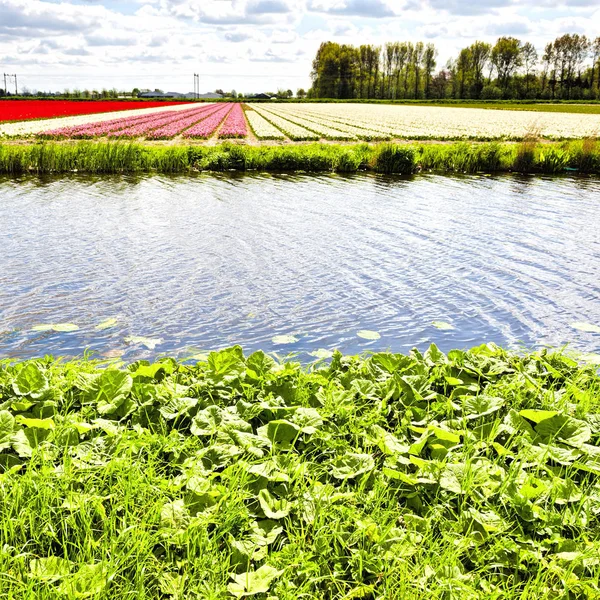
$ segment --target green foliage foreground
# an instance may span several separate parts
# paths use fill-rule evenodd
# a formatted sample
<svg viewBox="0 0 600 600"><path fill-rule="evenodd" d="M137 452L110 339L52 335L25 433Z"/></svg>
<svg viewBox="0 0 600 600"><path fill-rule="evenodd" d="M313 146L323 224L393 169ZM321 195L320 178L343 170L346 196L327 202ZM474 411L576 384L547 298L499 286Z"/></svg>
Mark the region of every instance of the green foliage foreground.
<svg viewBox="0 0 600 600"><path fill-rule="evenodd" d="M489 142L485 143L463 142L452 143L400 144L393 143L344 145L336 144L317 144L258 146L249 146L226 143L215 146L152 146L139 143L103 142L83 141L73 144L50 142L27 144L0 144L0 174L16 175L29 174L52 174L187 173L199 171L339 172L346 173L369 171L409 175L414 173L431 171L456 173L497 172L541 173L556 174L573 172L600 175L600 144L594 139L568 142L542 143L527 140L517 143Z"/></svg>
<svg viewBox="0 0 600 600"><path fill-rule="evenodd" d="M591 599L600 596L600 375L563 355L541 352L519 357L490 344L444 355L433 345L424 355L380 353L365 357L334 355L330 365L320 361L307 368L293 362L278 363L260 351L246 358L239 347L209 354L208 361L189 366L168 359L152 364L140 361L124 369L105 363L40 360L0 363L0 590L1 598L205 599L254 597L275 599L538 598Z"/></svg>

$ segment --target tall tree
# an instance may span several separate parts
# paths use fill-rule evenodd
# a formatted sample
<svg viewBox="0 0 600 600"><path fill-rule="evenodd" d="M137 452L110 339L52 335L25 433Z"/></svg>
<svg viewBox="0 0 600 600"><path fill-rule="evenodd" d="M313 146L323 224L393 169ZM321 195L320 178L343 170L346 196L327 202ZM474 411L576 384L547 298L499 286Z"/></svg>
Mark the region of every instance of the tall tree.
<svg viewBox="0 0 600 600"><path fill-rule="evenodd" d="M490 44L481 41L477 41L470 46L471 62L473 70L474 84L474 96L479 99L484 85L483 82L484 77L483 72L490 59L492 48Z"/></svg>
<svg viewBox="0 0 600 600"><path fill-rule="evenodd" d="M503 92L506 93L510 80L510 78L522 63L521 50L521 41L512 37L500 37L491 51L491 61L495 67L498 73L498 79Z"/></svg>
<svg viewBox="0 0 600 600"><path fill-rule="evenodd" d="M419 94L421 73L421 66L423 58L424 51L424 47L423 42L417 42L414 47L412 59L412 63L414 72L414 99L419 98Z"/></svg>
<svg viewBox="0 0 600 600"><path fill-rule="evenodd" d="M526 93L527 97L529 95L530 81L530 75L535 71L539 58L536 48L530 42L526 42L521 49L522 61L525 72Z"/></svg>
<svg viewBox="0 0 600 600"><path fill-rule="evenodd" d="M423 58L423 67L425 74L425 97L428 98L430 97L431 80L433 71L435 69L436 63L437 51L433 43L428 43L425 48Z"/></svg>

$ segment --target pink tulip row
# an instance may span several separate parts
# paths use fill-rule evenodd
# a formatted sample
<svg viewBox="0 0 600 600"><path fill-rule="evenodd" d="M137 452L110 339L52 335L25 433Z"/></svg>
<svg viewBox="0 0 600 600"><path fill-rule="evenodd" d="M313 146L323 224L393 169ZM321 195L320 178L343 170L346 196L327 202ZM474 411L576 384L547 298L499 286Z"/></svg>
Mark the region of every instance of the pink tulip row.
<svg viewBox="0 0 600 600"><path fill-rule="evenodd" d="M235 104L233 108L229 113L219 133L219 138L242 138L247 136L248 132L244 112L240 104Z"/></svg>
<svg viewBox="0 0 600 600"><path fill-rule="evenodd" d="M146 135L146 138L155 140L162 139L171 139L193 125L205 119L217 111L221 110L222 106L216 105L212 105L200 114L196 113L153 130Z"/></svg>
<svg viewBox="0 0 600 600"><path fill-rule="evenodd" d="M205 139L211 136L223 120L230 112L232 108L230 104L224 104L219 107L219 110L215 111L212 115L183 132L182 136L186 138L198 138Z"/></svg>
<svg viewBox="0 0 600 600"><path fill-rule="evenodd" d="M183 113L169 113L169 115L157 116L157 117L141 123L137 123L127 128L112 132L108 134L108 138L135 138L145 136L156 129L178 122L184 117L195 116L199 119L206 110L210 110L211 106L202 106L204 107L192 109L189 111L183 111Z"/></svg>
<svg viewBox="0 0 600 600"><path fill-rule="evenodd" d="M102 122L60 128L47 131L40 135L47 137L88 138L102 136L106 135L111 132L118 131L135 124L145 123L158 117L169 117L174 114L169 111L162 111L157 113L140 115L134 117L120 118ZM197 108L182 111L185 115L191 110L197 110Z"/></svg>

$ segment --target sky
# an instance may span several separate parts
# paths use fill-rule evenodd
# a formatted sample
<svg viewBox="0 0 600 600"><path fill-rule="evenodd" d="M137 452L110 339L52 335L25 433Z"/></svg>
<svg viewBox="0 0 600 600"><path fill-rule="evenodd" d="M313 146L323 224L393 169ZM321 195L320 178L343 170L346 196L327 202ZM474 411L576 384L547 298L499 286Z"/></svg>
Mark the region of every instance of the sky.
<svg viewBox="0 0 600 600"><path fill-rule="evenodd" d="M531 42L541 51L546 43L565 33L581 33L593 38L600 35L600 0L170 0L0 0L0 71L18 75L19 86L30 90L107 89L131 90L135 87L184 92L193 91L193 73L199 73L201 92L222 89L248 93L310 87L311 63L319 44L327 40L358 45L364 43L383 44L388 41L421 41L434 43L439 50L438 67L442 67L462 48L479 39L492 42L500 36L511 35Z"/></svg>

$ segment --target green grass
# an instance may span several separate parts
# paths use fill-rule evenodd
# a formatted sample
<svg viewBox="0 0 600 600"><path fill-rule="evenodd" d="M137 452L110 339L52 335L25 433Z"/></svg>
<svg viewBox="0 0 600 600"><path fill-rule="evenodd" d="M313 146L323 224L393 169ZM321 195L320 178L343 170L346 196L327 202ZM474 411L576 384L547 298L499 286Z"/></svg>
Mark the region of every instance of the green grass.
<svg viewBox="0 0 600 600"><path fill-rule="evenodd" d="M186 366L169 359L117 368L117 364L39 360L0 363L0 597L14 599L222 599L246 596L284 600L309 599L593 599L600 595L600 375L565 356L544 351L520 357L489 344L444 355L434 345L423 355L414 350L409 356L385 353L361 357L334 355L331 362L304 367L294 362L278 363L260 351L245 358L239 347L209 354L208 361Z"/></svg>
<svg viewBox="0 0 600 600"><path fill-rule="evenodd" d="M365 171L408 175L429 171L452 173L505 173L509 172L558 174L575 172L600 175L600 146L595 139L565 142L541 143L526 140L519 143L496 142L478 143L473 142L396 144L392 143L368 144L318 144L258 146L239 145L226 142L216 146L154 146L137 143L83 141L72 144L65 144L47 141L33 144L0 143L0 175L84 173L89 174L122 173L187 173L195 171L230 171L323 172L351 173Z"/></svg>

